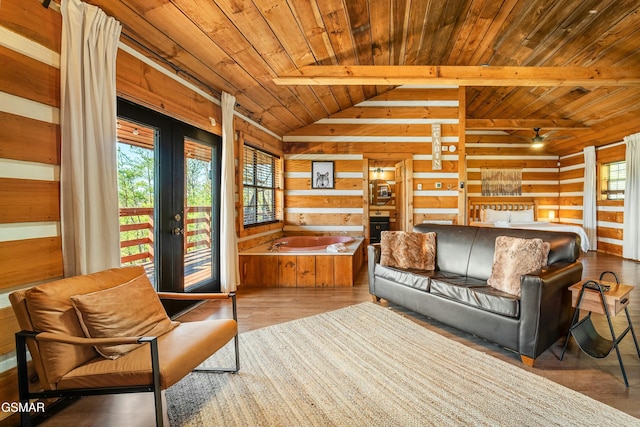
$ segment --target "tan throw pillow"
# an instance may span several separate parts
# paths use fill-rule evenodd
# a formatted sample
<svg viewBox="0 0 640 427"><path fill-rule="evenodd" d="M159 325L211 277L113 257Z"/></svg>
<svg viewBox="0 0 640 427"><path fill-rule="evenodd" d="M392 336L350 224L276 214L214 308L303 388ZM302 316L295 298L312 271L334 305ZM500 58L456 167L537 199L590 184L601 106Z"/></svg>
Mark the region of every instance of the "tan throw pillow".
<svg viewBox="0 0 640 427"><path fill-rule="evenodd" d="M528 239L505 236L497 236L495 244L495 249L491 275L487 281L488 285L498 290L521 297L521 289L520 282L521 276L537 270L547 265L548 254L550 249L550 244L538 238L532 239Z"/></svg>
<svg viewBox="0 0 640 427"><path fill-rule="evenodd" d="M178 323L170 321L156 293L146 275L142 275L132 280L119 286L100 291L71 297L82 327L87 337L96 338L154 336L159 336L173 329ZM97 346L96 350L106 358L115 359L137 348L139 344L126 344L111 346Z"/></svg>
<svg viewBox="0 0 640 427"><path fill-rule="evenodd" d="M406 269L435 270L436 245L436 232L430 232L426 233L416 232L392 231L383 231L381 234L381 265Z"/></svg>

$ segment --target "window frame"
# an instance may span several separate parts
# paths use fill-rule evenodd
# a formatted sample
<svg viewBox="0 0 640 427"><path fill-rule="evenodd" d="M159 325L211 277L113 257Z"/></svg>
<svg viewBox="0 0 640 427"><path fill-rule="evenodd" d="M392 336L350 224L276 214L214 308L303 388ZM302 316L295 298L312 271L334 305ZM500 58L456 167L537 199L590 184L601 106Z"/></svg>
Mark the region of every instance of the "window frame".
<svg viewBox="0 0 640 427"><path fill-rule="evenodd" d="M626 185L626 160L618 160L616 161L602 163L600 167L601 176L600 179L600 185L601 189L600 191L603 200L613 201L617 200L621 201L624 200ZM618 167L617 174L620 175L620 166L623 166L624 170L624 178L611 179L612 171L612 166ZM621 188L611 189L611 182L622 183Z"/></svg>
<svg viewBox="0 0 640 427"><path fill-rule="evenodd" d="M249 141L245 140L242 145L242 170L239 171L242 184L242 213L241 224L243 228L251 228L280 222L278 207L278 194L280 190L280 182L281 180L280 173L282 169L282 157L279 155L264 149L252 145ZM254 166L252 176L252 183L247 183L245 179L246 161L247 157L246 150L252 150L255 164L255 158L257 153L268 156L272 162L272 172L271 181L272 185L268 186L261 185L257 185L259 169ZM260 205L257 200L255 205L245 205L245 193L246 189L254 189L256 194L260 191L264 192L266 191L271 193L271 200L272 204L271 208L272 214L271 218L263 221L258 221ZM253 215L255 222L246 222L247 216L247 209L254 209Z"/></svg>

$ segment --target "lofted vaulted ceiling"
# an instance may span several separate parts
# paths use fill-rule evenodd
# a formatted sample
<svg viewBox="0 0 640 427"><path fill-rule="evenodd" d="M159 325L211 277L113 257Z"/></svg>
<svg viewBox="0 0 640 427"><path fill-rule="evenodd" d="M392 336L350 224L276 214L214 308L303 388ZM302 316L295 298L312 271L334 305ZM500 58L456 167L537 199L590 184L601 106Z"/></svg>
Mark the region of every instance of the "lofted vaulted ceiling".
<svg viewBox="0 0 640 427"><path fill-rule="evenodd" d="M377 65L576 67L626 67L635 75L640 68L640 16L636 0L225 0L88 0L122 22L126 43L153 51L176 70L216 92L224 91L236 95L239 110L278 135L284 135L390 90L394 86L352 85L277 85L274 79L310 65ZM640 85L624 86L468 86L466 90L467 117L472 127L486 128L488 123L472 119L511 119L491 122L492 130L504 130L513 136L468 136L469 143L499 138L508 142L523 142L517 137L532 138L534 127L542 127L542 135L551 129L534 124L559 122L554 135L567 138L547 141L547 150L560 155L577 152L587 145L602 145L622 140L624 136L640 131Z"/></svg>

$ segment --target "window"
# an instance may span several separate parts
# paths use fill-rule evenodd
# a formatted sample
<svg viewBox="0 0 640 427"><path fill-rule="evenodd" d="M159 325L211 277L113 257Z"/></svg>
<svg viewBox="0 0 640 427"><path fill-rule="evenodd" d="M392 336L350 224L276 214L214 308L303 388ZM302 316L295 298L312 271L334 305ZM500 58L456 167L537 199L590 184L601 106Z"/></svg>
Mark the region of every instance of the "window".
<svg viewBox="0 0 640 427"><path fill-rule="evenodd" d="M624 195L626 178L626 162L614 162L605 164L601 167L601 192L603 195L603 199L610 200L620 200L624 199Z"/></svg>
<svg viewBox="0 0 640 427"><path fill-rule="evenodd" d="M243 221L245 226L249 226L263 224L277 221L276 202L276 191L279 186L280 164L280 158L274 155L244 144L243 165L243 197L244 217Z"/></svg>

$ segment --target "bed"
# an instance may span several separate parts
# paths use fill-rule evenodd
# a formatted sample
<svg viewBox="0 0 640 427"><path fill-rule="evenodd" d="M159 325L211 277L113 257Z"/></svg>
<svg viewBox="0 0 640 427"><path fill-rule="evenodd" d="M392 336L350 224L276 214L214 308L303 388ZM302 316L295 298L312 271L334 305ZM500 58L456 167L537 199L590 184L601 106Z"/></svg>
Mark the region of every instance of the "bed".
<svg viewBox="0 0 640 427"><path fill-rule="evenodd" d="M531 229L547 231L566 231L575 233L580 236L581 248L583 252L587 252L590 248L588 236L582 227L577 225L556 223L545 221L538 221L538 205L536 200L523 198L469 198L468 203L469 221L469 225L477 226Z"/></svg>

